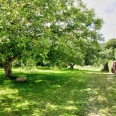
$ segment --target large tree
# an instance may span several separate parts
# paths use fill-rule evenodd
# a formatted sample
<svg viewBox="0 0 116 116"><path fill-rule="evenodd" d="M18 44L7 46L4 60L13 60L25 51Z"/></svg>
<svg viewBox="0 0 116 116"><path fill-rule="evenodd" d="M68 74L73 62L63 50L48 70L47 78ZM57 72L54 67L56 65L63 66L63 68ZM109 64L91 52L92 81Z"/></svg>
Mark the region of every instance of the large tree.
<svg viewBox="0 0 116 116"><path fill-rule="evenodd" d="M53 16L53 14L52 9L55 13L54 9L56 8L55 3L56 5L55 1L39 0L30 1L28 0L21 1L17 0L1 0L0 3L0 47L0 60L3 65L5 72L5 78L12 78L12 64L16 58L20 57L22 55L26 57L24 58L27 58L33 55L35 50L40 48L39 44L43 38L43 41L42 42L46 40L44 40L45 34L47 37L48 31L46 32L47 27L47 23L51 21ZM38 39L42 38L41 40Z"/></svg>
<svg viewBox="0 0 116 116"><path fill-rule="evenodd" d="M50 46L50 50L48 53L48 59L53 63L58 64L62 62L66 64L69 64L72 69L75 63L76 64L82 64L85 55L88 55L89 58L93 55L94 57L96 53L95 50L97 48L96 43L97 45L98 41L103 39L102 36L99 31L101 27L103 22L102 19L98 18L95 13L93 9L89 9L80 1L75 1L75 3L71 4L71 2L66 3L68 4L63 4L63 6L57 8L60 8L62 15L62 17L60 17L55 25L54 24L52 25L51 23L51 27L54 27L52 32L54 36L52 37L56 39L51 42L53 43L51 47ZM61 41L60 43L56 40L60 40ZM89 46L88 45L91 41L91 45ZM91 49L90 46L92 46L93 48ZM88 54L91 54L92 52L92 55L91 56ZM93 52L91 51L93 49L94 50ZM64 7L64 11L63 9ZM57 33L57 37L56 35Z"/></svg>
<svg viewBox="0 0 116 116"><path fill-rule="evenodd" d="M13 76L12 73L12 64L16 58L23 56L23 57L27 58L33 56L33 59L38 54L42 56L43 57L47 57L50 52L54 53L51 57L53 58L49 60L54 60L52 59L56 58L55 60L59 61L59 57L53 57L56 52L56 50L61 57L60 61L61 60L67 61L69 63L77 63L75 62L78 58L79 62L80 62L85 52L83 51L87 48L84 45L87 39L88 40L97 41L101 39L101 35L99 32L103 22L102 19L98 18L95 13L93 9L88 9L83 3L81 0L73 0L75 1L69 0L31 0L33 1L27 0L20 1L18 0L1 0L0 3L0 56L0 60L3 65L5 72L5 78L9 78ZM53 52L54 49L55 53Z"/></svg>

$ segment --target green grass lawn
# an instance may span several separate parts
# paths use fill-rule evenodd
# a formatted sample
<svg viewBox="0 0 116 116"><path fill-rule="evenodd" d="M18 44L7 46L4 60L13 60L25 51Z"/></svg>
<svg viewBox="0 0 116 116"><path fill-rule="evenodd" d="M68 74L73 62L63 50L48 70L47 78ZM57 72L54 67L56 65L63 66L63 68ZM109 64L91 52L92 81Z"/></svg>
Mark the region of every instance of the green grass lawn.
<svg viewBox="0 0 116 116"><path fill-rule="evenodd" d="M17 83L14 81L8 80L4 80L2 79L3 75L3 71L4 70L0 69L0 116L116 116L116 76L107 74L104 74L98 71L84 70L78 70L72 71L64 70L57 70L41 69L29 71L24 71L19 69L15 69L13 70L15 75L17 75L21 77L26 77L28 81L25 83Z"/></svg>

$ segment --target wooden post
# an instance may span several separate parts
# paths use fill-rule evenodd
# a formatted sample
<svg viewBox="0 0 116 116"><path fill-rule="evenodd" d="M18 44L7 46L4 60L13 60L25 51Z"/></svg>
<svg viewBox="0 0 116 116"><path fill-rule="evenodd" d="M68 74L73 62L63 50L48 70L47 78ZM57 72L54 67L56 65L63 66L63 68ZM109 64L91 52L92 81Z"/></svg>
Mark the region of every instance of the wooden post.
<svg viewBox="0 0 116 116"><path fill-rule="evenodd" d="M116 75L116 61L113 61L113 73L115 73Z"/></svg>

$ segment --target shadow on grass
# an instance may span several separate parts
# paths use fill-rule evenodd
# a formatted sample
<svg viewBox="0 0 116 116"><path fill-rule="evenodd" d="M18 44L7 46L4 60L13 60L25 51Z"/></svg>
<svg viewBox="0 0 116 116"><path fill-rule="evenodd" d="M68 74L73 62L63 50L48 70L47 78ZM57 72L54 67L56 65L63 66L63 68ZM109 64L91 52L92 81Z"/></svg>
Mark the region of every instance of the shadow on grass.
<svg viewBox="0 0 116 116"><path fill-rule="evenodd" d="M97 74L95 75L91 75L91 77L90 81L88 85L89 89L88 93L89 95L88 101L89 107L89 116L93 115L97 115L98 114L100 116L115 116L116 114L116 109L115 111L116 107L116 75L112 74Z"/></svg>
<svg viewBox="0 0 116 116"><path fill-rule="evenodd" d="M56 116L60 115L62 116L69 115L78 116L76 115L83 116L84 116L86 110L85 106L87 97L86 87L88 79L88 78L89 77L84 74L77 74L77 72L71 71L69 71L57 73L51 71L51 74L50 72L46 73L34 73L36 72L30 73L14 73L23 77L27 77L28 81L25 83L17 83L13 81L7 80L2 81L0 88L1 93L0 96L0 115L7 116L9 115L14 116L30 115L35 116L39 115L40 116Z"/></svg>
<svg viewBox="0 0 116 116"><path fill-rule="evenodd" d="M65 71L43 70L42 69L38 71L23 72L19 72L15 71L15 75L22 77L26 77L28 81L25 83L17 83L14 81L0 79L0 115L3 116L25 116L29 115L34 116L83 116L89 116L89 113L97 113L106 114L106 113L110 116L116 113L114 109L116 108L115 102L116 94L115 89L116 91L115 81L116 83L115 76L111 75L101 74L99 74L99 72L84 70ZM0 76L2 76L2 72L1 74ZM110 109L111 106L111 111ZM113 112L115 113L110 113Z"/></svg>

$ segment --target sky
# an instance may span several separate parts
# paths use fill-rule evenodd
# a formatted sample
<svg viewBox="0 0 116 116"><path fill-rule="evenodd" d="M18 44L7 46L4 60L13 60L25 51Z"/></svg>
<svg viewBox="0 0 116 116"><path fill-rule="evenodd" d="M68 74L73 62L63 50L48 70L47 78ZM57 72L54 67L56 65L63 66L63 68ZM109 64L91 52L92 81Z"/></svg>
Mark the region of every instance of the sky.
<svg viewBox="0 0 116 116"><path fill-rule="evenodd" d="M86 7L92 8L94 9L96 14L98 17L103 19L104 23L100 31L102 33L105 40L106 41L110 40L108 39L116 38L116 0L81 0L88 6Z"/></svg>

